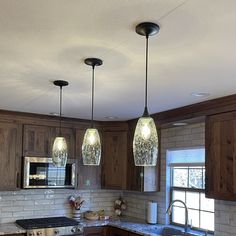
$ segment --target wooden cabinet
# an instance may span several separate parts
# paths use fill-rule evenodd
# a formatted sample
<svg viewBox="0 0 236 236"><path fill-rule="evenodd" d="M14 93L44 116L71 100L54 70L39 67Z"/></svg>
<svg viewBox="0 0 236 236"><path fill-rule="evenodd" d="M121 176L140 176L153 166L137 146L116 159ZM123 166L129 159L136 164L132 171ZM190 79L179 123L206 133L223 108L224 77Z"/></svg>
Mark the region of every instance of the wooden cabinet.
<svg viewBox="0 0 236 236"><path fill-rule="evenodd" d="M129 232L125 230L119 228L113 227L109 227L108 232L108 236L129 236Z"/></svg>
<svg viewBox="0 0 236 236"><path fill-rule="evenodd" d="M107 227L85 227L84 230L84 236L106 236Z"/></svg>
<svg viewBox="0 0 236 236"><path fill-rule="evenodd" d="M133 151L133 144L134 128L129 129L128 140L128 148L127 175L127 190L135 191L148 192L153 192L160 191L160 170L161 160L160 149L161 151L160 142L161 132L162 131L158 130L159 138L159 150L158 157L157 166L153 167L143 167L135 166L134 162Z"/></svg>
<svg viewBox="0 0 236 236"><path fill-rule="evenodd" d="M0 125L0 181L0 190L12 190L20 188L20 181L21 177L20 173L21 169L21 164L22 142L22 126L14 123L1 122Z"/></svg>
<svg viewBox="0 0 236 236"><path fill-rule="evenodd" d="M49 155L49 142L50 132L50 128L46 126L34 125L24 125L24 129L23 138L24 138L23 145L23 155L26 156L34 156L39 157L37 156L46 157Z"/></svg>
<svg viewBox="0 0 236 236"><path fill-rule="evenodd" d="M126 189L126 180L127 172L126 174L127 168L127 131L104 131L103 133L103 137L102 141L103 145L102 156L102 188L107 189Z"/></svg>
<svg viewBox="0 0 236 236"><path fill-rule="evenodd" d="M24 138L23 147L23 155L26 156L46 157L50 157L53 144L55 138L59 133L59 129L57 128L47 126L35 125L24 125L24 131L23 140ZM73 129L69 128L62 128L61 133L62 131L62 134L66 139L68 147L68 158L71 159L75 158L75 133Z"/></svg>
<svg viewBox="0 0 236 236"><path fill-rule="evenodd" d="M77 129L76 132L76 154L78 161L78 188L81 189L100 189L101 187L101 165L97 166L85 166L83 165L82 152L82 145L85 132L85 128L84 130Z"/></svg>
<svg viewBox="0 0 236 236"><path fill-rule="evenodd" d="M236 200L236 112L231 112L227 113L224 113L207 117L206 122L206 196L216 199L229 200Z"/></svg>
<svg viewBox="0 0 236 236"><path fill-rule="evenodd" d="M27 236L26 232L25 234L21 234L15 233L17 234L3 234L6 236Z"/></svg>
<svg viewBox="0 0 236 236"><path fill-rule="evenodd" d="M140 234L132 233L134 232L129 232L129 236L140 236Z"/></svg>
<svg viewBox="0 0 236 236"><path fill-rule="evenodd" d="M110 226L103 226L101 227L85 227L84 230L84 236L138 236L140 235L129 231L114 227Z"/></svg>

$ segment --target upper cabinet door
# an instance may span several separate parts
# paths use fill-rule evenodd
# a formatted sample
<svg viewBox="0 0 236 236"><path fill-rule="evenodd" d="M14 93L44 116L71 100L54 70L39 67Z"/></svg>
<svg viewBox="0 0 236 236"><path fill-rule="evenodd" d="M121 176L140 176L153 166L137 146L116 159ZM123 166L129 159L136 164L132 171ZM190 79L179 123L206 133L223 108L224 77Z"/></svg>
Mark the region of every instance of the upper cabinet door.
<svg viewBox="0 0 236 236"><path fill-rule="evenodd" d="M103 133L103 137L102 144L103 142L102 159L102 187L106 189L126 189L127 163L127 131L104 131Z"/></svg>
<svg viewBox="0 0 236 236"><path fill-rule="evenodd" d="M76 154L78 161L78 189L100 189L101 187L101 164L98 166L87 166L83 165L82 152L82 145L85 132L85 130L76 129Z"/></svg>
<svg viewBox="0 0 236 236"><path fill-rule="evenodd" d="M71 128L63 128L65 127L61 128L61 133L62 135L66 140L67 145L68 149L68 159L75 159L75 130ZM53 144L55 137L59 135L59 128L51 128L50 141L49 153L51 154Z"/></svg>
<svg viewBox="0 0 236 236"><path fill-rule="evenodd" d="M49 155L49 142L50 132L50 128L46 126L34 125L24 125L24 131L23 140L24 138L23 145L23 155L26 156L35 156L48 157Z"/></svg>
<svg viewBox="0 0 236 236"><path fill-rule="evenodd" d="M10 123L1 122L0 125L0 164L0 190L14 190L20 188L20 178L22 147L22 126L16 124Z"/></svg>
<svg viewBox="0 0 236 236"><path fill-rule="evenodd" d="M206 195L212 198L226 200L236 200L236 112L231 112L207 117L206 124Z"/></svg>

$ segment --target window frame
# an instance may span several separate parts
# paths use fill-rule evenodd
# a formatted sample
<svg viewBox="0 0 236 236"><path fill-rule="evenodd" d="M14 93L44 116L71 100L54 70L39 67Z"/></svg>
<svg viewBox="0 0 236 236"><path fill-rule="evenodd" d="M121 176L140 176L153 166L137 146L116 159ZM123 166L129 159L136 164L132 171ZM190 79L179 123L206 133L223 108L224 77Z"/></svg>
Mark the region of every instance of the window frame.
<svg viewBox="0 0 236 236"><path fill-rule="evenodd" d="M211 212L213 211L202 210L200 209L201 205L201 193L204 193L205 195L204 177L202 174L202 180L203 186L202 190L201 188L181 187L177 187L173 186L173 171L175 167L177 167L188 168L188 187L189 185L189 168L194 167L202 167L202 171L206 170L205 169L205 163L172 163L168 166L170 166L170 192L169 196L170 198L170 202L172 202L173 198L173 194L174 190L180 191L184 192L185 196L185 203L186 201L186 196L187 192L192 192L199 193L199 209L188 208L188 209L193 210L197 210L199 213L199 224L201 221L201 212L214 213L215 215L215 211ZM211 234L214 234L214 231L203 229L199 227L195 227L194 226L190 227L194 230L195 230L203 232L207 232L206 231ZM185 225L183 224L176 223L172 221L172 213L169 217L170 224L182 227ZM177 207L184 209L184 207L180 206L174 206Z"/></svg>

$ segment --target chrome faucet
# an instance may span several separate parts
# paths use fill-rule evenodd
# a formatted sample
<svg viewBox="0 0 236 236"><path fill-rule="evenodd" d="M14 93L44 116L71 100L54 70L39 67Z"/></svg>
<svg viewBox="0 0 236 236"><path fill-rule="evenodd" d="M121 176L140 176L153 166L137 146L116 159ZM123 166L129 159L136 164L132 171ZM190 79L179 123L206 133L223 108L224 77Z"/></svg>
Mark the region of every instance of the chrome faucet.
<svg viewBox="0 0 236 236"><path fill-rule="evenodd" d="M166 209L166 214L171 215L172 213L172 209L173 205L175 202L179 202L183 204L185 209L185 233L187 233L188 229L188 209L185 203L181 200L175 200L171 202L167 210Z"/></svg>

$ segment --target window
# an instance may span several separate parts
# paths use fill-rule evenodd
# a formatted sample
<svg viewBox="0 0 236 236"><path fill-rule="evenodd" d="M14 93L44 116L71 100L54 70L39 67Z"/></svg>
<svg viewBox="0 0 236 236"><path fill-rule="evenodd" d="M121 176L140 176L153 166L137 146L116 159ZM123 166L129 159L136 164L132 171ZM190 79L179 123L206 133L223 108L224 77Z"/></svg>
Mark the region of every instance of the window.
<svg viewBox="0 0 236 236"><path fill-rule="evenodd" d="M172 152L172 161L170 164L171 186L170 191L170 195L171 201L179 199L186 203L188 208L189 216L189 223L193 228L203 230L214 231L214 200L205 197L205 167L204 163L200 162L191 162L192 160L196 161L196 158L193 158L194 154L199 153L194 149L189 149L188 160L185 160L185 163L179 163L177 156L180 157L179 160L183 161L183 155L181 158L181 150L175 151L179 154L174 156ZM170 220L172 224L184 225L185 221L185 210L182 204L178 202L174 204L172 214ZM182 150L182 154L185 155L186 154L186 150ZM190 154L191 150L193 155L192 159ZM199 156L198 160L203 160Z"/></svg>

